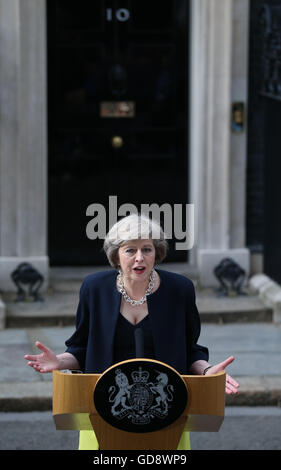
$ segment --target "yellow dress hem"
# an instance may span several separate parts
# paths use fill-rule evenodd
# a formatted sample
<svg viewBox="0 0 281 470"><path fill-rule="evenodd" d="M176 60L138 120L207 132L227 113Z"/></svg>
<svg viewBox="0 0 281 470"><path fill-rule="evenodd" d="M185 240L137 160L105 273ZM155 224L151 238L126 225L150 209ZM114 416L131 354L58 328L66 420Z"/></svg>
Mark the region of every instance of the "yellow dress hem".
<svg viewBox="0 0 281 470"><path fill-rule="evenodd" d="M78 450L98 450L99 448L98 442L95 434L94 431L80 431L79 438L79 445ZM184 431L179 442L179 444L177 450L190 450L190 437L189 432L185 431Z"/></svg>

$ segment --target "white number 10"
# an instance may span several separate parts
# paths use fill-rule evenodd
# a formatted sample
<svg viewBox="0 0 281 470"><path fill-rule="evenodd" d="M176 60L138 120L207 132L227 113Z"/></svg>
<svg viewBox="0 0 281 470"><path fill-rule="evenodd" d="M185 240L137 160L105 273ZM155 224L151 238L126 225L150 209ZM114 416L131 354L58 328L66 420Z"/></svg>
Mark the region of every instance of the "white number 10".
<svg viewBox="0 0 281 470"><path fill-rule="evenodd" d="M118 21L123 22L128 21L129 17L130 19L130 14L129 10L124 8L119 8L121 9L116 10L115 15ZM107 8L106 11L106 17L107 21L112 21L112 8Z"/></svg>

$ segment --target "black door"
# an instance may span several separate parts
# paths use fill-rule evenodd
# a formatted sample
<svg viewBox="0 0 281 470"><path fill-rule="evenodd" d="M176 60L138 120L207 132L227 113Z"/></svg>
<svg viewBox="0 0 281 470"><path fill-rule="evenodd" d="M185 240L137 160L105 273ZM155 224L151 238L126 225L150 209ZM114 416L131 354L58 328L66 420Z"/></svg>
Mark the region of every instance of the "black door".
<svg viewBox="0 0 281 470"><path fill-rule="evenodd" d="M132 203L140 210L142 204L187 204L187 72L188 54L187 39L188 17L188 2L184 0L106 0L49 0L47 4L48 10L48 76L49 134L49 253L51 265L97 265L106 263L102 248L103 240L90 240L86 234L86 227L90 219L86 214L87 206L97 202L105 207L108 215L109 196L117 196L118 206L125 203ZM187 251L176 251L172 239L167 261L187 261Z"/></svg>
<svg viewBox="0 0 281 470"><path fill-rule="evenodd" d="M264 272L278 283L281 283L281 237L280 206L281 195L280 186L281 164L280 156L281 154L281 135L280 131L281 113L281 92L279 97L269 96L265 98L265 155L264 153L265 161L265 215L264 238Z"/></svg>
<svg viewBox="0 0 281 470"><path fill-rule="evenodd" d="M258 61L256 58L256 83L252 82L259 94L256 99L259 105L256 121L261 125L257 129L256 136L257 142L261 141L260 152L263 157L264 179L264 229L263 233L264 251L264 272L277 282L281 283L281 241L280 204L281 194L280 185L281 163L281 124L281 75L280 60L281 32L281 7L280 0L269 0L260 6L258 20L259 34L258 39L260 52ZM260 129L265 129L261 134Z"/></svg>

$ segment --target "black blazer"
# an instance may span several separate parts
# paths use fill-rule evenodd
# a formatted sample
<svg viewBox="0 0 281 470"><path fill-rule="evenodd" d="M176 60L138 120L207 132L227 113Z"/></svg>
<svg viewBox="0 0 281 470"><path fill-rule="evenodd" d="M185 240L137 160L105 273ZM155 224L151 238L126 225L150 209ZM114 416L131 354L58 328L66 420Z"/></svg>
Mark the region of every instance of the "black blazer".
<svg viewBox="0 0 281 470"><path fill-rule="evenodd" d="M200 320L195 301L195 293L193 283L187 278L181 275L157 269L161 282L157 290L147 297L147 305L151 320L155 354L155 359L163 362L173 367L181 374L187 374L192 363L202 359L208 361L209 356L207 348L197 344L200 333ZM121 296L116 287L116 278L118 273L115 269L87 276L81 286L76 319L76 331L65 343L67 347L66 352L70 353L76 357L82 370L86 373L101 373L113 364L113 352L115 331L120 310Z"/></svg>

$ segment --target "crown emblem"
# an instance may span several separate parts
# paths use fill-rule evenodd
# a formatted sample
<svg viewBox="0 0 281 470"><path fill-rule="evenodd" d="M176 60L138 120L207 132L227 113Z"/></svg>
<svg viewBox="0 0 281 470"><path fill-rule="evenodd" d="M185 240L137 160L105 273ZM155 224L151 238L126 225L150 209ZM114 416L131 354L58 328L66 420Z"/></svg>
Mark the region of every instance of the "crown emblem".
<svg viewBox="0 0 281 470"><path fill-rule="evenodd" d="M143 372L142 367L139 367L138 371L133 371L131 374L132 380L133 378L134 383L146 383L149 377L149 373L148 371L144 371Z"/></svg>

